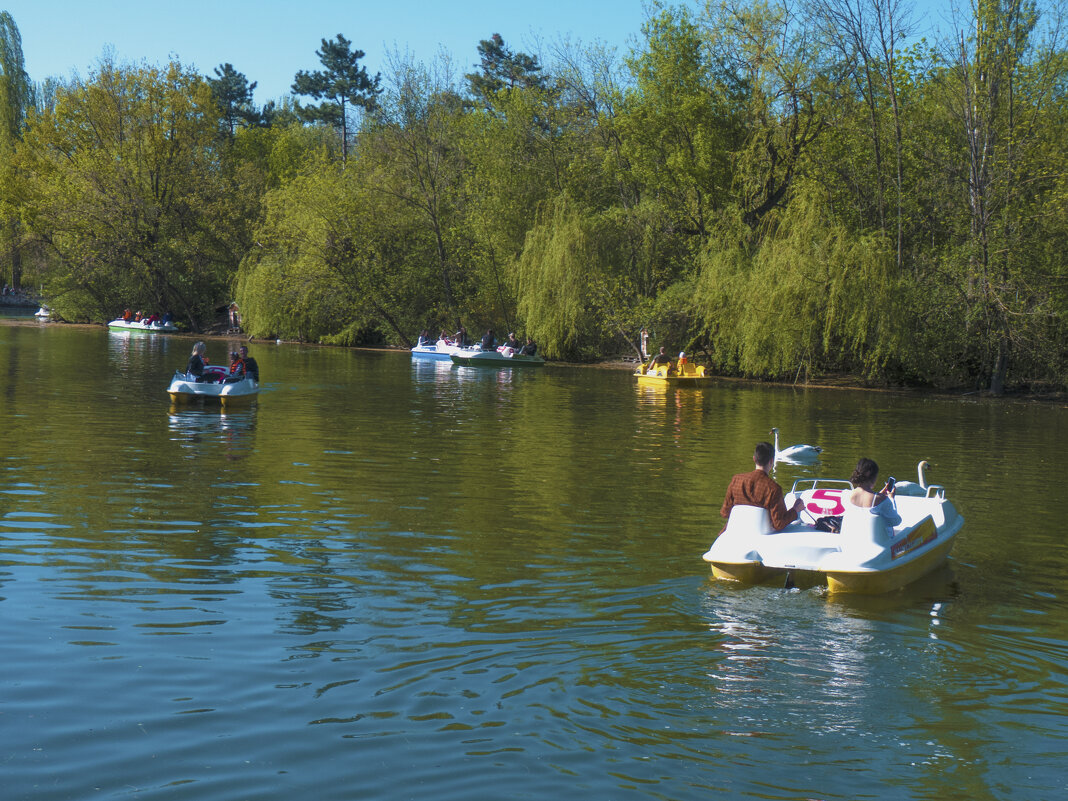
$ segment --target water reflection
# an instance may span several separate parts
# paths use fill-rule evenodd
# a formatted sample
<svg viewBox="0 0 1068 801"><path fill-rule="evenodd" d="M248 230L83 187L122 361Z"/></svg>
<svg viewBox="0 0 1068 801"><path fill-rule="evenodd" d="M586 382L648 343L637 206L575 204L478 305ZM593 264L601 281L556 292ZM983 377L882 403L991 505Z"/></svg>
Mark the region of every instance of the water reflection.
<svg viewBox="0 0 1068 801"><path fill-rule="evenodd" d="M256 420L256 407L234 411L225 410L211 406L192 408L172 405L168 417L168 427L171 433L171 441L179 443L186 452L186 457L193 458L201 452L201 446L208 444L222 444L227 460L244 459L252 453Z"/></svg>
<svg viewBox="0 0 1068 801"><path fill-rule="evenodd" d="M724 383L703 390L637 391L630 372L549 367L532 371L460 369L392 354L298 347L256 347L264 372L281 382L265 403L227 413L216 407L167 407L166 380L188 353L190 339L112 337L97 329L11 325L0 330L0 422L4 435L0 466L0 633L11 692L5 702L4 783L14 797L83 798L89 786L115 797L137 786L159 796L187 783L199 801L315 796L327 801L396 796L398 774L444 801L513 795L519 786L531 797L940 798L1056 798L1063 792L1064 688L1068 667L1061 513L1049 497L1068 433L1064 411ZM779 465L780 484L817 470L841 478L867 453L900 477L926 457L968 519L947 569L886 597L858 598L715 583L702 562L730 474L750 469L752 448L775 424L807 434L826 447L818 469ZM354 788L351 753L368 767Z"/></svg>
<svg viewBox="0 0 1068 801"><path fill-rule="evenodd" d="M420 381L444 381L453 379L453 363L449 360L415 359L411 359L411 366L412 377Z"/></svg>

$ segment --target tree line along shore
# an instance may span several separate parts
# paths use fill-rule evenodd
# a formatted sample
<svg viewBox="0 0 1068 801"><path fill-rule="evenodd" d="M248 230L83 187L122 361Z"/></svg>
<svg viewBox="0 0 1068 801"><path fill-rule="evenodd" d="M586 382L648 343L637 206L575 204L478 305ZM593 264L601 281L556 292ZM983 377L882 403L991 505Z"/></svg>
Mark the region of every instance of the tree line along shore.
<svg viewBox="0 0 1068 801"><path fill-rule="evenodd" d="M1056 3L980 0L931 39L916 39L917 20L905 5L873 0L806 0L800 4L743 3L655 6L629 52L561 41L534 55L513 49L498 33L476 44L467 65L389 53L382 74L368 74L362 53L342 33L319 43L320 70L295 72L291 95L257 108L250 79L229 63L204 76L181 64L124 64L106 54L83 80L32 79L25 71L17 21L0 9L0 274L11 287L33 287L65 321L105 322L127 307L172 314L187 331L208 331L219 308L236 300L247 336L342 345L409 347L421 329L512 332L535 339L546 358L576 362L638 357L641 329L651 332L649 347L693 353L719 375L791 382L846 374L859 384L1005 393L1063 391L1068 385L1068 103L1062 11Z"/></svg>

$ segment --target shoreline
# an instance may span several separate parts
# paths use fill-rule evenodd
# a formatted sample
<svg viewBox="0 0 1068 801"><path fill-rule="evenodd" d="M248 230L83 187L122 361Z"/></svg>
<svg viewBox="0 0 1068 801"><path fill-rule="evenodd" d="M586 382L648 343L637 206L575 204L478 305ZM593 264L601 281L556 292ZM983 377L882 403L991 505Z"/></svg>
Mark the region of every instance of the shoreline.
<svg viewBox="0 0 1068 801"><path fill-rule="evenodd" d="M926 387L894 386L871 386L852 376L824 376L801 383L712 374L712 378L716 381L800 389L846 390L931 397L949 400L1023 403L1053 406L1068 406L1068 392L1056 391L1048 393L1006 391L1004 395L996 396L981 390L942 390ZM288 340L253 339L244 334L236 335L217 333L194 334L179 332L162 335L175 338L211 341L238 341L260 345L279 344L321 348L334 348L373 352L408 352L402 347L346 346ZM635 371L637 360L629 361L619 358L607 358L597 362L547 361L547 367L554 364L572 367ZM108 330L106 324L41 321L34 318L0 317L0 325L23 326L59 325L92 330Z"/></svg>

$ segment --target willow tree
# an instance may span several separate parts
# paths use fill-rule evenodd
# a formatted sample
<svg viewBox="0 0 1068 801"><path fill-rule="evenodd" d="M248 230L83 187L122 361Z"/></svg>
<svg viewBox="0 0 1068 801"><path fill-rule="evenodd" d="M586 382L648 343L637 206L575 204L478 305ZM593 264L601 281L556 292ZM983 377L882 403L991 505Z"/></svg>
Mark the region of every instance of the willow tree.
<svg viewBox="0 0 1068 801"><path fill-rule="evenodd" d="M425 326L427 265L433 246L410 212L376 187L381 176L350 160L347 170L325 161L267 195L265 219L256 231L256 244L243 262L237 284L237 295L249 332L255 336L278 336L343 344L388 342L410 346L411 333Z"/></svg>
<svg viewBox="0 0 1068 801"><path fill-rule="evenodd" d="M215 308L229 299L229 283L248 241L245 227L257 200L230 181L218 162L218 108L204 79L175 62L164 68L120 66L105 60L87 82L58 91L54 108L37 116L28 128L17 161L29 177L25 217L36 240L45 248L56 266L47 279L47 292L67 319L106 319L128 306L171 311L195 330L212 322Z"/></svg>
<svg viewBox="0 0 1068 801"><path fill-rule="evenodd" d="M20 288L22 267L21 256L21 233L15 193L17 178L12 159L17 144L21 138L27 110L33 105L31 86L25 68L19 30L8 11L0 11L0 229L6 242L5 250L8 257L12 287Z"/></svg>
<svg viewBox="0 0 1068 801"><path fill-rule="evenodd" d="M753 376L796 379L812 370L845 370L872 377L882 376L885 366L907 357L909 345L905 332L904 297L894 261L891 240L879 235L857 235L830 214L823 190L809 182L801 182L789 206L766 221L763 237L752 238L740 212L731 219L725 218L702 255L697 295L707 332L714 341L717 367Z"/></svg>

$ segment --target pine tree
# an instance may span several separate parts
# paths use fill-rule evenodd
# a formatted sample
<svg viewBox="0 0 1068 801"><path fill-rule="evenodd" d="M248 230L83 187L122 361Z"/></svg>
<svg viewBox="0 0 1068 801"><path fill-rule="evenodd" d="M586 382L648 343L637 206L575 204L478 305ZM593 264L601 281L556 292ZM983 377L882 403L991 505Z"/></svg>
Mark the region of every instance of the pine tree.
<svg viewBox="0 0 1068 801"><path fill-rule="evenodd" d="M338 128L341 134L343 160L347 162L349 132L348 111L360 108L370 112L375 108L377 96L381 93L380 84L380 74L370 77L365 67L358 64L365 55L364 51L351 49L351 42L339 33L336 40L322 40L321 50L315 51L325 70L315 72L299 71L296 75L292 88L294 93L322 101L319 105L298 106L298 112L305 121L321 122Z"/></svg>

